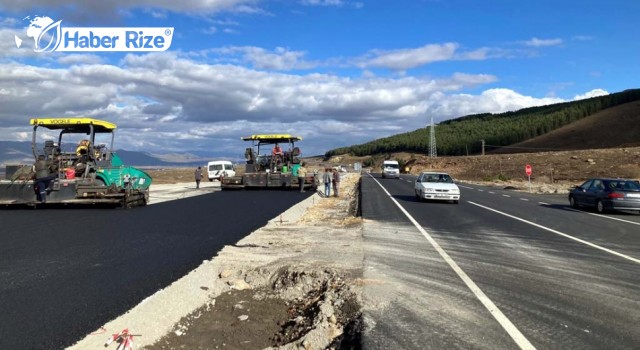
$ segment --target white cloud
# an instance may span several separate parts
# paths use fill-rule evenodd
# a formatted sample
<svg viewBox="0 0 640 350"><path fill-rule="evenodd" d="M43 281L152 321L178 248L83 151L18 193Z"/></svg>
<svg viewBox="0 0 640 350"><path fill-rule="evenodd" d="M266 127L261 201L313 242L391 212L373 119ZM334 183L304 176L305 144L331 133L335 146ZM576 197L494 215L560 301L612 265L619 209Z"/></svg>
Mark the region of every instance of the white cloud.
<svg viewBox="0 0 640 350"><path fill-rule="evenodd" d="M214 34L219 30L214 26L208 26L210 27L202 31L206 34Z"/></svg>
<svg viewBox="0 0 640 350"><path fill-rule="evenodd" d="M312 6L340 6L344 5L344 1L340 0L302 0L299 2L303 5Z"/></svg>
<svg viewBox="0 0 640 350"><path fill-rule="evenodd" d="M495 48L491 48L485 47L469 51L458 51L460 44L451 42L442 44L429 44L422 47L392 50L371 50L367 54L353 60L353 64L361 68L371 68L373 67L386 68L394 70L405 70L414 68L440 61L457 60L484 60L492 58L504 57L515 54L513 51Z"/></svg>
<svg viewBox="0 0 640 350"><path fill-rule="evenodd" d="M23 57L36 57L38 54L34 52L34 43L32 39L27 37L23 29L0 28L0 59L4 58ZM22 41L21 48L16 47L15 36L18 36Z"/></svg>
<svg viewBox="0 0 640 350"><path fill-rule="evenodd" d="M202 13L215 13L224 11L248 13L258 13L262 11L255 6L261 0L184 0L180 1L168 0L139 0L135 1L121 0L83 1L75 2L71 8L67 0L23 0L17 1L5 2L2 6L3 9L13 12L19 12L32 11L35 9L49 8L59 11L69 11L69 13L84 14L101 14L106 17L115 14L134 8L148 8L161 9L177 12ZM162 13L156 10L157 15Z"/></svg>
<svg viewBox="0 0 640 350"><path fill-rule="evenodd" d="M556 46L563 44L563 40L559 38L547 39L540 39L535 37L531 39L523 42L524 45L533 47L537 47Z"/></svg>
<svg viewBox="0 0 640 350"><path fill-rule="evenodd" d="M18 19L10 17L6 17L4 18L0 18L0 27L14 27L19 25L20 23L20 21Z"/></svg>
<svg viewBox="0 0 640 350"><path fill-rule="evenodd" d="M594 39L592 36L584 35L577 35L572 37L573 40L582 41L590 41Z"/></svg>
<svg viewBox="0 0 640 350"><path fill-rule="evenodd" d="M411 49L403 49L386 51L380 50L373 50L363 57L356 60L358 66L362 68L375 67L382 67L397 70L404 70L413 68L434 62L448 60L452 58L458 46L456 43L447 43L443 44L430 44L422 47Z"/></svg>
<svg viewBox="0 0 640 350"><path fill-rule="evenodd" d="M256 133L291 133L305 137L303 148L307 155L324 153L328 149L367 141L424 126L431 114L441 120L482 112L500 112L563 101L556 98L534 98L506 89L489 89L478 95L460 94L465 90L497 81L495 76L457 73L441 79L413 77L378 77L372 74L354 78L317 73L300 75L255 70L228 64L205 64L181 57L175 53L166 52L141 55L128 54L118 66L89 63L59 68L48 68L16 63L0 63L0 81L4 82L0 95L0 139L15 140L16 132L26 132L28 117L86 116L113 121L119 126L117 145L126 149L160 152L179 152L211 149L213 143L220 154L240 154L244 146L238 137Z"/></svg>
<svg viewBox="0 0 640 350"><path fill-rule="evenodd" d="M76 64L98 64L103 62L103 59L99 56L95 54L66 54L58 58L58 62L62 64L69 64L67 65Z"/></svg>
<svg viewBox="0 0 640 350"><path fill-rule="evenodd" d="M209 52L218 54L232 58L239 54L242 61L250 63L254 67L260 69L268 69L284 71L296 69L309 69L317 66L317 63L304 60L305 52L299 51L292 51L282 47L278 47L272 51L257 47L224 47L222 48L209 50Z"/></svg>
<svg viewBox="0 0 640 350"><path fill-rule="evenodd" d="M299 3L305 6L330 6L341 7L345 6L352 7L358 9L365 7L363 3L358 1L354 1L332 0L300 0Z"/></svg>
<svg viewBox="0 0 640 350"><path fill-rule="evenodd" d="M577 95L572 99L575 100L580 100L595 97L607 95L610 93L608 91L598 88L597 88L583 94Z"/></svg>
<svg viewBox="0 0 640 350"><path fill-rule="evenodd" d="M151 14L153 18L160 19L166 19L167 17L167 13L164 11L159 11L151 10L150 13Z"/></svg>
<svg viewBox="0 0 640 350"><path fill-rule="evenodd" d="M460 94L451 94L449 95L441 93L435 94L429 102L429 113L434 116L437 121L440 121L471 114L484 113L499 113L516 110L528 107L546 105L555 103L564 102L564 100L557 98L537 98L520 94L510 89L498 88L483 91L480 95Z"/></svg>

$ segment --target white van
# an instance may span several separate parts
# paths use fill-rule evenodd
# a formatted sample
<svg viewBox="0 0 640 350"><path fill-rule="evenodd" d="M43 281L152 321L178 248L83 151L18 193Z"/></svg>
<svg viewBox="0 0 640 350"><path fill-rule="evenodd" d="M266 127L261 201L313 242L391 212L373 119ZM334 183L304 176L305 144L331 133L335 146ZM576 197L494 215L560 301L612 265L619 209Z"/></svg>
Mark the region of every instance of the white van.
<svg viewBox="0 0 640 350"><path fill-rule="evenodd" d="M232 162L228 161L210 161L207 168L208 176L209 181L213 181L214 179L219 180L222 175L222 177L235 176L235 171Z"/></svg>
<svg viewBox="0 0 640 350"><path fill-rule="evenodd" d="M383 162L382 169L382 177L385 178L389 177L391 178L395 178L399 179L400 178L399 174L400 174L399 164L398 161L392 160L388 160Z"/></svg>

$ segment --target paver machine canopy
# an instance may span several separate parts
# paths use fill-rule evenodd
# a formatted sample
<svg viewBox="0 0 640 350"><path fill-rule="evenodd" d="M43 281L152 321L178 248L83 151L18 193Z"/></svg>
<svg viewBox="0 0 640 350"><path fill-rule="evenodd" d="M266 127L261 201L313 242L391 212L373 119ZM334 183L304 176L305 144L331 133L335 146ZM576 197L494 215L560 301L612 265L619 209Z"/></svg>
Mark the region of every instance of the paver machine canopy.
<svg viewBox="0 0 640 350"><path fill-rule="evenodd" d="M244 141L252 141L252 146L245 149L245 158L247 162L246 172L254 172L267 171L274 172L280 170L285 167L285 171L294 165L300 163L299 158L301 152L299 148L295 146L295 142L303 140L298 136L294 136L287 134L259 134L240 138Z"/></svg>

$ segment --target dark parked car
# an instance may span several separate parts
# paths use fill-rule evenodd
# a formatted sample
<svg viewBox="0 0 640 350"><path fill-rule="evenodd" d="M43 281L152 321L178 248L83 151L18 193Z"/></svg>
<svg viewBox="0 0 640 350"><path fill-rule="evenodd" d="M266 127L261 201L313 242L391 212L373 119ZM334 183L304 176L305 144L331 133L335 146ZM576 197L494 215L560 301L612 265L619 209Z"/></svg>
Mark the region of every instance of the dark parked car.
<svg viewBox="0 0 640 350"><path fill-rule="evenodd" d="M571 206L575 208L581 206L591 207L595 208L597 212L602 213L609 210L640 211L640 184L637 180L602 178L593 178L578 186L571 190L568 197Z"/></svg>

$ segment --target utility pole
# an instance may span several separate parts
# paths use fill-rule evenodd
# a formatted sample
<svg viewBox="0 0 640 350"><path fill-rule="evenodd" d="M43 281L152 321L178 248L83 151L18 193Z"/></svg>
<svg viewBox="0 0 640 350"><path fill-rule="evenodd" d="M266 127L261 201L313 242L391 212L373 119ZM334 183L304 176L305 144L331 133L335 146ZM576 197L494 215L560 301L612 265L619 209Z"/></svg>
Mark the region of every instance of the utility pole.
<svg viewBox="0 0 640 350"><path fill-rule="evenodd" d="M433 117L431 117L430 132L429 154L430 158L437 158L436 138L435 137L435 126L434 122Z"/></svg>
<svg viewBox="0 0 640 350"><path fill-rule="evenodd" d="M483 139L481 140L482 144L482 153L481 153L483 157L485 154L485 140Z"/></svg>

